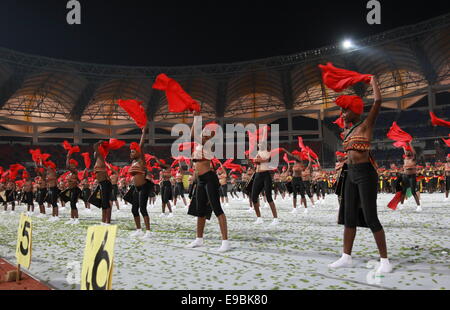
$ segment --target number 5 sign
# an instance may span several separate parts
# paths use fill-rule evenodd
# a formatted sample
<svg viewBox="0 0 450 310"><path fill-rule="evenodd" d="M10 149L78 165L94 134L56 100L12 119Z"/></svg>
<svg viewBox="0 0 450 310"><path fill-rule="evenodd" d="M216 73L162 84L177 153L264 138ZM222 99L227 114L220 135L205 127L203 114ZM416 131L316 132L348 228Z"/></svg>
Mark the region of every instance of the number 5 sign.
<svg viewBox="0 0 450 310"><path fill-rule="evenodd" d="M92 226L88 228L83 262L81 276L81 290L111 290L112 288L113 260L114 254L114 246L117 230L117 226Z"/></svg>
<svg viewBox="0 0 450 310"><path fill-rule="evenodd" d="M17 264L24 267L28 269L31 263L32 245L32 227L31 218L22 214L21 215L18 231L18 237L17 241L16 252Z"/></svg>

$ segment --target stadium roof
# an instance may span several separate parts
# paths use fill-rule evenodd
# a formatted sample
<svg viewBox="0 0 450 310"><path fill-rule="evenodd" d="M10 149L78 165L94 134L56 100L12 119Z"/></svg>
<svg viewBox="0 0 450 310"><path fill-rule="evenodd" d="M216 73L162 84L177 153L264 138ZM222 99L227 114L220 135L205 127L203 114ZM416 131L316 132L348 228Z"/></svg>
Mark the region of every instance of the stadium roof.
<svg viewBox="0 0 450 310"><path fill-rule="evenodd" d="M189 122L189 114L168 114L165 97L161 92L152 90L152 82L159 73L165 73L179 81L185 90L202 104L203 113L211 119L265 119L270 122L279 118L281 114L291 111L313 117L335 115L337 111L333 102L337 95L324 87L317 65L332 62L339 67L377 75L380 82L386 108L407 108L428 94L430 87L437 91L448 91L450 84L450 13L418 24L403 27L355 42L356 48L346 52L339 46L331 46L290 55L237 63L176 67L132 67L103 65L66 61L21 53L0 47L0 125L15 131L29 133L33 124L40 123L39 132L50 131L52 123L80 121L85 129L92 123L92 131L101 134L108 134L109 128L115 128L120 135L135 128L134 124L115 102L119 99L136 99L144 101L150 119L166 129L170 123ZM369 103L372 95L369 88L358 85L347 92L360 95Z"/></svg>

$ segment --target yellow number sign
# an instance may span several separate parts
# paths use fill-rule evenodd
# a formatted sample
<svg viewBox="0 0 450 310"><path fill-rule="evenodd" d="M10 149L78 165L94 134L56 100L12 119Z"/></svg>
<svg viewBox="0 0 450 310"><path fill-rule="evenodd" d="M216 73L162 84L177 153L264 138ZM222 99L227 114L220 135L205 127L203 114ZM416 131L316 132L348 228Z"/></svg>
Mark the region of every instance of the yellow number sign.
<svg viewBox="0 0 450 310"><path fill-rule="evenodd" d="M21 213L21 216L19 224L16 251L17 264L22 266L28 269L31 263L32 249L32 225L31 218Z"/></svg>
<svg viewBox="0 0 450 310"><path fill-rule="evenodd" d="M113 259L114 255L114 247L117 230L117 225L111 226L92 226L88 228L83 262L81 276L81 290L112 290Z"/></svg>

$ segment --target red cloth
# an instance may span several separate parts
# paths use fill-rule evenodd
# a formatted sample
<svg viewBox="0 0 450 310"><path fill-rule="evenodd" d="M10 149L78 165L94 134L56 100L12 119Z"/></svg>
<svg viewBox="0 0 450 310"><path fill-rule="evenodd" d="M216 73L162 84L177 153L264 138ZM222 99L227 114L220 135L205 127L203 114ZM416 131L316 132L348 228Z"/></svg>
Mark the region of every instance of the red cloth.
<svg viewBox="0 0 450 310"><path fill-rule="evenodd" d="M70 143L68 141L64 141L63 144L62 144L65 150L68 151L68 154L71 155L74 153L76 153L80 152L80 148L78 146L72 147Z"/></svg>
<svg viewBox="0 0 450 310"><path fill-rule="evenodd" d="M400 142L404 142L409 143L413 140L412 136L407 133L400 128L397 124L398 123L394 122L387 135L388 138L395 141Z"/></svg>
<svg viewBox="0 0 450 310"><path fill-rule="evenodd" d="M357 83L362 82L369 84L373 75L365 74L361 74L356 72L334 67L334 65L330 62L325 65L319 65L319 67L322 71L322 76L324 83L328 88L332 89L336 92L341 92L351 86Z"/></svg>
<svg viewBox="0 0 450 310"><path fill-rule="evenodd" d="M118 101L118 105L124 109L131 118L135 121L136 125L140 128L144 128L148 121L146 112L142 106L143 101L132 100L134 99L128 100L123 100L119 99Z"/></svg>
<svg viewBox="0 0 450 310"><path fill-rule="evenodd" d="M438 126L449 127L450 129L450 122L448 121L446 121L436 117L436 115L432 112L430 112L431 121L433 126Z"/></svg>
<svg viewBox="0 0 450 310"><path fill-rule="evenodd" d="M51 156L50 154L41 154L41 158L42 162L44 162L48 160Z"/></svg>
<svg viewBox="0 0 450 310"><path fill-rule="evenodd" d="M11 180L15 180L19 171L22 170L26 169L25 168L23 165L19 164L12 164L14 165L10 165L10 172L9 176Z"/></svg>
<svg viewBox="0 0 450 310"><path fill-rule="evenodd" d="M285 162L289 164L290 163L295 163L295 161L289 161L288 156L287 154L284 154L283 158Z"/></svg>
<svg viewBox="0 0 450 310"><path fill-rule="evenodd" d="M184 91L179 83L173 79L170 78L165 74L158 75L154 84L153 83L153 88L158 90L165 91L169 107L169 112L174 113L179 113L187 111L195 111L200 112L200 105L188 94Z"/></svg>
<svg viewBox="0 0 450 310"><path fill-rule="evenodd" d="M340 107L346 110L350 110L356 114L360 115L363 113L364 109L364 103L362 99L358 96L354 96L345 95L338 97L336 100L336 104Z"/></svg>
<svg viewBox="0 0 450 310"><path fill-rule="evenodd" d="M400 203L402 195L402 192L397 192L393 199L389 202L388 207L393 210L396 210L399 203Z"/></svg>
<svg viewBox="0 0 450 310"><path fill-rule="evenodd" d="M310 157L316 160L320 159L319 158L317 154L310 148L307 145L305 151L307 156L309 152Z"/></svg>
<svg viewBox="0 0 450 310"><path fill-rule="evenodd" d="M447 140L443 139L444 143L449 147L450 147L450 139Z"/></svg>
<svg viewBox="0 0 450 310"><path fill-rule="evenodd" d="M40 161L41 155L41 151L40 149L32 150L30 148L29 152L32 156L32 158L33 162L38 163Z"/></svg>
<svg viewBox="0 0 450 310"><path fill-rule="evenodd" d="M109 152L109 151L114 150L120 149L122 147L126 144L125 142L120 140L115 139L111 139L108 141L104 141L99 147L99 151L105 159Z"/></svg>
<svg viewBox="0 0 450 310"><path fill-rule="evenodd" d="M83 153L81 154L84 160L85 165L86 169L89 169L91 165L91 163L90 154L88 153Z"/></svg>
<svg viewBox="0 0 450 310"><path fill-rule="evenodd" d="M24 170L22 174L22 179L26 179L30 178L30 176L28 172L26 171L28 170Z"/></svg>
<svg viewBox="0 0 450 310"><path fill-rule="evenodd" d="M279 148L271 150L271 151L270 153L271 157L276 156L276 155L281 153L282 151L283 153L283 149L282 148Z"/></svg>
<svg viewBox="0 0 450 310"><path fill-rule="evenodd" d="M342 116L341 116L334 122L332 123L335 124L341 128L342 129L346 128L345 127L345 122Z"/></svg>
<svg viewBox="0 0 450 310"><path fill-rule="evenodd" d="M395 147L398 148L402 148L406 151L408 151L412 152L412 148L411 147L408 143L400 141L393 143L394 148Z"/></svg>
<svg viewBox="0 0 450 310"><path fill-rule="evenodd" d="M69 162L69 164L74 166L77 167L78 167L78 162L76 160L72 159L70 159Z"/></svg>
<svg viewBox="0 0 450 310"><path fill-rule="evenodd" d="M305 145L304 144L303 139L302 137L298 137L298 144L300 149L303 150L305 149Z"/></svg>

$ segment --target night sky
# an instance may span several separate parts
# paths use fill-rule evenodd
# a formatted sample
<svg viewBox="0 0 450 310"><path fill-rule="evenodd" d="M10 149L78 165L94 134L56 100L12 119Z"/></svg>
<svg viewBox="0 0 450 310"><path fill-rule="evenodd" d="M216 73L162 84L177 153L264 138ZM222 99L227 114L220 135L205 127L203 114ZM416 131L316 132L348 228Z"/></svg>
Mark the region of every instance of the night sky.
<svg viewBox="0 0 450 310"><path fill-rule="evenodd" d="M165 66L221 63L248 60L290 54L341 42L345 38L362 38L401 26L417 23L450 12L450 8L446 1L421 1L419 5L412 1L381 0L382 12L382 25L368 25L366 21L368 0L350 1L302 1L272 1L271 5L263 1L178 1L159 1L137 0L116 1L94 0L79 0L82 8L82 24L69 26L66 22L66 0L0 0L0 46L32 54L85 62L122 65L161 65Z"/></svg>

